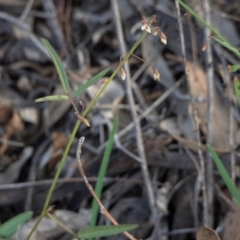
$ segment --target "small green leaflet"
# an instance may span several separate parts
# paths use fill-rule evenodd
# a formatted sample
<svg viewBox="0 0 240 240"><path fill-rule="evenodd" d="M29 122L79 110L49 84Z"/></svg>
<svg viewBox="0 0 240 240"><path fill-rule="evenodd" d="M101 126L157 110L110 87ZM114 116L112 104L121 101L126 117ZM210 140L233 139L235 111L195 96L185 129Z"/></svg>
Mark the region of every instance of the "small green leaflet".
<svg viewBox="0 0 240 240"><path fill-rule="evenodd" d="M235 72L239 70L240 70L240 65L238 64L234 64L236 65L230 65L229 68L231 72Z"/></svg>
<svg viewBox="0 0 240 240"><path fill-rule="evenodd" d="M49 95L51 96L47 96L40 98L36 99L35 102L39 102L52 101L68 100L69 100L69 97L66 95Z"/></svg>
<svg viewBox="0 0 240 240"><path fill-rule="evenodd" d="M119 234L125 232L123 231L128 231L134 229L138 227L138 225L134 224L122 224L124 225L101 226L91 227L87 229L79 231L78 234L79 237L84 239L88 239L96 237L104 237Z"/></svg>
<svg viewBox="0 0 240 240"><path fill-rule="evenodd" d="M236 78L235 77L234 81L233 85L234 83L234 88L237 100L237 101L240 106L240 81Z"/></svg>
<svg viewBox="0 0 240 240"><path fill-rule="evenodd" d="M82 85L71 94L73 96L71 97L75 97L77 96L87 89L89 87L92 85L104 76L106 75L106 74L110 69L111 68L106 68L108 69L105 69L93 77L85 83Z"/></svg>
<svg viewBox="0 0 240 240"><path fill-rule="evenodd" d="M4 223L0 226L0 236L7 237L11 236L12 234L16 232L20 225L21 225L31 218L33 212L29 211L20 214L12 218Z"/></svg>
<svg viewBox="0 0 240 240"><path fill-rule="evenodd" d="M56 52L51 45L46 39L42 38L41 40L47 49L53 61L58 73L60 80L65 91L65 93L68 93L69 91L69 84L65 69L64 68L63 64Z"/></svg>

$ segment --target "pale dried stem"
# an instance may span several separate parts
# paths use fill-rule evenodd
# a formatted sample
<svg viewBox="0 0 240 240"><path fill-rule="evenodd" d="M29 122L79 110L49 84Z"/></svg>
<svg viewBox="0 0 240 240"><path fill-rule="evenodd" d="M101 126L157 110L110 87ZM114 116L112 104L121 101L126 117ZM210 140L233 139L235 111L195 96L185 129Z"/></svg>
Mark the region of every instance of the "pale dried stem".
<svg viewBox="0 0 240 240"><path fill-rule="evenodd" d="M83 143L85 139L85 137L81 137L79 141L78 148L77 147L76 157L78 162L79 170L83 178L85 183L91 194L98 204L100 208L100 212L114 225L119 225L118 223L113 217L107 210L104 206L101 201L98 197L93 188L91 184L89 183L84 171L83 166L81 162L80 155L81 157L81 150ZM128 232L124 232L125 236L132 240L136 240L136 238L129 233Z"/></svg>
<svg viewBox="0 0 240 240"><path fill-rule="evenodd" d="M156 207L154 194L152 185L149 174L147 163L141 129L140 124L136 110L135 103L131 86L131 77L129 65L126 61L125 67L126 73L126 91L130 108L131 114L135 129L136 133L136 138L138 154L141 159L141 163L140 163L143 176L145 184L147 191L149 206L150 207L153 218L154 219L156 219ZM124 40L120 15L119 10L118 3L116 0L112 0L111 3L112 3L112 7L114 14L114 18L119 42L122 54L126 52L126 46Z"/></svg>
<svg viewBox="0 0 240 240"><path fill-rule="evenodd" d="M213 117L214 103L213 105L214 97L214 83L213 62L212 49L210 36L211 32L209 28L205 27L206 54L206 63L208 94L207 117L207 144L211 145L212 143L212 139L213 129L212 125L214 124ZM212 228L213 226L213 195L214 191L213 166L213 162L211 158L211 156L209 152L207 152L207 155L205 160L206 162L206 182L209 182L206 186L207 198L207 215L204 222L205 226ZM204 0L203 2L203 6L206 20L207 24L211 26L211 11L210 7L209 0Z"/></svg>

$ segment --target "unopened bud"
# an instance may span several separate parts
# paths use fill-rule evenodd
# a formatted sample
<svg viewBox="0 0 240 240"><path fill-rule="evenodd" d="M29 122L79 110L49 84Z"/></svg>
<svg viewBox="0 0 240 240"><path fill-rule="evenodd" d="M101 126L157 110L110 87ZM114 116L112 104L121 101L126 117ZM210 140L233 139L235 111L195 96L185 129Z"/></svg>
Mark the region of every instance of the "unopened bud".
<svg viewBox="0 0 240 240"><path fill-rule="evenodd" d="M86 125L89 127L90 127L90 125L87 119L80 115L76 112L75 111L75 116Z"/></svg>
<svg viewBox="0 0 240 240"><path fill-rule="evenodd" d="M154 67L152 67L153 72L153 76L154 80L160 80L160 74L156 68Z"/></svg>
<svg viewBox="0 0 240 240"><path fill-rule="evenodd" d="M146 21L146 18L143 16L141 19L142 26L143 25L147 23Z"/></svg>
<svg viewBox="0 0 240 240"><path fill-rule="evenodd" d="M120 72L121 77L124 81L126 77L126 75L125 70L121 67Z"/></svg>
<svg viewBox="0 0 240 240"><path fill-rule="evenodd" d="M167 42L167 37L165 35L161 30L160 32L160 39L162 43L166 44Z"/></svg>
<svg viewBox="0 0 240 240"><path fill-rule="evenodd" d="M153 15L151 18L150 22L152 23L156 23L157 22L156 15Z"/></svg>
<svg viewBox="0 0 240 240"><path fill-rule="evenodd" d="M206 43L205 42L202 46L202 51L205 51L207 47Z"/></svg>
<svg viewBox="0 0 240 240"><path fill-rule="evenodd" d="M153 29L152 33L155 37L159 32L160 31L159 27L157 27Z"/></svg>

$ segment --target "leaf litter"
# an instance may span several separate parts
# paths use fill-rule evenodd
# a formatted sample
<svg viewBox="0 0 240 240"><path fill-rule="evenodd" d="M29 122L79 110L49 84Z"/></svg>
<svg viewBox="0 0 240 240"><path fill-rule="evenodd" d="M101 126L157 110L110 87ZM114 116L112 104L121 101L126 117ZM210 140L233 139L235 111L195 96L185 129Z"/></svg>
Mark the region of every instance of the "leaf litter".
<svg viewBox="0 0 240 240"><path fill-rule="evenodd" d="M48 54L38 37L46 38L56 50L66 69L70 83L65 89L70 88L72 92L96 74L109 66L113 71L119 62L119 46L109 2L84 1L84 2L62 0L58 2L50 1L52 5L35 0L24 21L18 21L27 1L22 4L15 0L7 2L0 1L1 10L0 17L0 57L1 61L0 104L0 223L4 222L20 212L27 206L33 210L35 217L40 211L50 185L43 182L53 177L75 123L76 117L69 101L34 103L35 99L51 95L61 95L65 94ZM88 192L82 182L77 182L73 179L80 177L75 162L75 155L77 138L84 135L86 139L82 155L87 176L97 176L102 154L113 119L118 114L120 121L116 145L112 154L104 188L103 201L121 223L136 223L142 226L133 232L140 240L155 237L167 239L195 239L196 230L202 223L202 212L197 217L191 208L194 185L188 181L178 188L178 184L196 169L191 158L186 149L197 159L198 144L196 140L196 128L186 84L183 84L151 110L141 121L145 151L160 218L158 224L151 221L145 188L139 164L136 160L138 153L134 129L129 127L133 121L129 110L128 95L120 77L116 77L102 97L87 117L90 127L82 125L78 131L61 176L63 182L57 186L50 203L57 206L55 213L62 217L73 216L76 222L73 227L70 220L63 220L77 232L82 225L87 226L88 220L79 221L82 216L81 209L90 209L91 203ZM161 31L167 39L166 45L152 36L147 36L135 54L152 64L160 75L160 82L153 80L152 67L142 68L142 63L131 58L129 62L132 78L138 74L133 86L138 116L148 109L152 103L162 97L184 74L175 6L161 1L144 1L118 1L127 48L131 47L138 38L141 31L139 12L146 11L149 16L156 14ZM213 105L212 146L220 154L227 169L231 169L230 160L231 151L235 149L236 167L240 164L238 150L239 141L235 141L238 130L238 120L234 117L232 130L230 132L230 122L229 107L233 107L235 112L239 112L239 107L227 99L235 99L226 95L224 74L215 70L215 83ZM196 49L192 49L192 37L187 18L183 15L187 54L187 65L190 82L190 92L194 99L197 112L197 122L200 128L202 145L204 151L207 135L207 109L208 105L207 82L204 53L200 50L203 44L203 27L195 22L193 30L196 37ZM239 45L239 28L238 23L239 13L234 7L237 1L223 2L212 5L213 25L235 46ZM237 222L237 211L227 217L216 196L214 200L215 218L215 226L220 226L225 218L232 218L226 221L225 230L220 235L221 239L234 239L236 227L228 222ZM32 239L60 239L64 231L44 217L43 223ZM87 106L98 90L99 84L78 95L74 100L80 113L82 106ZM201 227L196 240L203 240L202 236L211 239L217 239L213 230ZM222 57L227 63L238 64L226 50L221 49ZM202 16L201 4L198 0L192 4L189 0L189 5ZM33 219L20 230L18 237L23 236L21 230L29 232ZM202 207L201 194L196 200L200 210ZM193 60L193 54L197 49L198 65ZM169 189L176 189L168 203ZM213 56L216 65L222 63L220 58ZM17 188L23 183L29 183L28 187ZM33 204L27 204L26 196L30 197ZM232 87L234 77L237 72L230 75ZM100 217L99 223L105 224L104 218ZM192 220L199 218L199 226ZM233 137L233 146L228 140ZM217 176L215 181L222 182ZM80 99L84 104L78 105ZM34 191L30 195L30 187ZM186 231L180 235L180 230ZM120 236L116 239L124 239Z"/></svg>

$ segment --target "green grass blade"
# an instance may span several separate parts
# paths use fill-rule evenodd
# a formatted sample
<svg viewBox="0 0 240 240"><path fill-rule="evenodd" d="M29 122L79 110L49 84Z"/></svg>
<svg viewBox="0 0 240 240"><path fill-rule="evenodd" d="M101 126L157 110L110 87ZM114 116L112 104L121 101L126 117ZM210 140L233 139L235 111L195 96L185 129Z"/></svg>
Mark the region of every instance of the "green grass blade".
<svg viewBox="0 0 240 240"><path fill-rule="evenodd" d="M0 236L7 237L11 236L14 233L18 230L19 226L23 224L32 217L32 212L30 211L27 212L25 212L18 215L5 222L5 223L0 226Z"/></svg>
<svg viewBox="0 0 240 240"><path fill-rule="evenodd" d="M109 226L103 226L91 227L87 229L79 231L78 234L79 237L84 239L88 239L96 237L105 237L114 235L122 233L125 231L129 231L138 227L138 225L134 224L123 224L125 225Z"/></svg>
<svg viewBox="0 0 240 240"><path fill-rule="evenodd" d="M233 182L230 177L226 169L222 163L222 162L216 153L210 145L207 145L208 151L210 152L213 159L217 167L218 171L220 174L223 180L226 185L232 196L235 200L240 207L240 194L238 190Z"/></svg>
<svg viewBox="0 0 240 240"><path fill-rule="evenodd" d="M212 37L213 40L217 42L224 47L233 53L239 58L240 58L240 54L238 49L234 47L228 42L223 41L215 37Z"/></svg>
<svg viewBox="0 0 240 240"><path fill-rule="evenodd" d="M87 89L89 87L92 85L104 76L106 75L106 74L110 69L111 68L106 68L108 69L105 69L96 75L92 78L82 85L71 94L73 96L71 97L75 97L77 96Z"/></svg>
<svg viewBox="0 0 240 240"><path fill-rule="evenodd" d="M39 102L52 101L58 101L65 100L69 100L69 97L66 95L49 95L51 96L47 96L40 98L36 99L35 102Z"/></svg>
<svg viewBox="0 0 240 240"><path fill-rule="evenodd" d="M66 73L66 72L62 63L62 62L56 52L47 40L42 38L41 40L47 49L53 61L58 73L60 80L65 91L65 93L68 93L69 91L69 84L68 79Z"/></svg>
<svg viewBox="0 0 240 240"><path fill-rule="evenodd" d="M112 148L114 141L114 136L116 132L118 124L118 119L117 117L114 121L113 127L110 133L106 149L105 150L104 154L100 168L98 175L98 179L95 187L95 191L98 197L101 198L102 191L104 178L105 176L109 161ZM99 211L99 207L95 199L93 199L92 206L92 210L91 217L90 226L94 227L96 225L98 213Z"/></svg>
<svg viewBox="0 0 240 240"><path fill-rule="evenodd" d="M238 104L240 105L240 82L237 78L235 79L234 80L234 88L237 99Z"/></svg>

